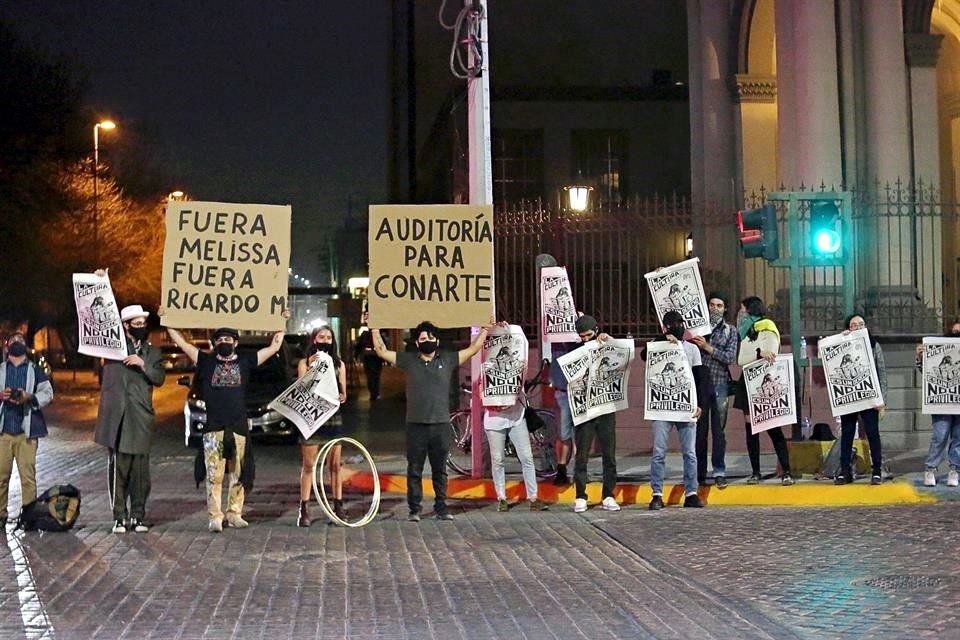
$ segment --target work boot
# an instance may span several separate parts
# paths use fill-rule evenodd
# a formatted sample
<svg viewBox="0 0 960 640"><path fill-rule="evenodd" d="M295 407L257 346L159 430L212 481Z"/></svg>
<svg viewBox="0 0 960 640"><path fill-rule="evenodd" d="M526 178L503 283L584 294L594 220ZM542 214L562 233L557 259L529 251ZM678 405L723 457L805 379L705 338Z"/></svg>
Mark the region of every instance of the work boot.
<svg viewBox="0 0 960 640"><path fill-rule="evenodd" d="M311 527L311 522L308 511L308 501L301 501L299 504L297 523L297 527Z"/></svg>

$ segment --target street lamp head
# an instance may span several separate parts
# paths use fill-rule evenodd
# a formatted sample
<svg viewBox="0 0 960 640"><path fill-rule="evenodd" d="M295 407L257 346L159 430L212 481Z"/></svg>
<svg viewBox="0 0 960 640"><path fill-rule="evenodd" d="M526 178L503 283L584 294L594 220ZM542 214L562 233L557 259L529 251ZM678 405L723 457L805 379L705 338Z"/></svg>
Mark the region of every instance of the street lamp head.
<svg viewBox="0 0 960 640"><path fill-rule="evenodd" d="M96 126L105 130L112 130L116 128L116 124L110 120L104 120L99 122Z"/></svg>
<svg viewBox="0 0 960 640"><path fill-rule="evenodd" d="M593 188L589 186L577 185L572 185L564 188L568 196L568 205L571 210L577 212L582 212L587 210L589 205L589 195Z"/></svg>
<svg viewBox="0 0 960 640"><path fill-rule="evenodd" d="M181 190L176 190L168 193L168 201L181 201L186 199L186 194Z"/></svg>

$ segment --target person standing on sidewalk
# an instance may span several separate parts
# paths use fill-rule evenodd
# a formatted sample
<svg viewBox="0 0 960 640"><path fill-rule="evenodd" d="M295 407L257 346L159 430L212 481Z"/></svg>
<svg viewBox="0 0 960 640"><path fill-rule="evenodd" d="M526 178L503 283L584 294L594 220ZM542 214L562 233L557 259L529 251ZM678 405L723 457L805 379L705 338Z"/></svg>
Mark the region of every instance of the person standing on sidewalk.
<svg viewBox="0 0 960 640"><path fill-rule="evenodd" d="M575 443L576 447L574 477L576 496L573 511L579 514L588 510L586 486L589 455L595 438L600 442L602 461L602 499L601 506L604 510L617 511L621 509L614 496L617 478L616 457L616 428L615 411L597 417L577 425L574 430ZM579 348L593 340L601 344L611 338L608 334L600 332L596 319L588 315L583 315L576 320L575 328L581 341Z"/></svg>
<svg viewBox="0 0 960 640"><path fill-rule="evenodd" d="M413 331L412 336L418 352L397 352L388 350L378 328L372 329L374 347L378 356L390 364L406 370L407 474L407 499L409 510L408 520L419 523L423 495L422 476L425 461L429 458L435 495L435 514L438 520L454 520L447 509L446 498L447 480L446 463L451 442L450 415L450 385L460 366L481 350L490 327L483 327L474 341L467 348L457 352L439 351L438 328L430 322L424 320Z"/></svg>
<svg viewBox="0 0 960 640"><path fill-rule="evenodd" d="M301 460L299 480L300 500L297 523L297 527L309 527L311 523L308 510L311 493L314 467L316 463L321 442L343 436L342 418L339 412L307 440L299 437ZM344 363L340 358L332 328L328 325L324 325L312 331L306 357L298 362L298 377L302 378L313 364L319 352L323 352L330 356L334 364L339 394L339 401L342 405L346 400L346 371ZM343 483L341 471L341 446L337 444L330 449L330 482L333 494L333 511L336 516L345 520L346 516L343 509Z"/></svg>
<svg viewBox="0 0 960 640"><path fill-rule="evenodd" d="M931 487L936 486L937 481L936 476L937 469L946 457L949 465L949 470L946 483L948 487L957 487L960 483L960 414L931 414L932 430L925 465L923 482L925 486ZM960 338L960 319L955 319L945 337L952 338ZM917 369L922 371L922 363L923 345L919 344L916 349L916 363Z"/></svg>
<svg viewBox="0 0 960 640"><path fill-rule="evenodd" d="M878 407L847 414L841 416L840 469L834 480L835 484L841 485L853 482L852 455L853 443L858 421L862 424L867 436L871 457L872 467L871 484L878 485L882 483L882 454L879 421L884 407ZM869 336L873 352L873 356L883 398L887 398L887 376L882 348L874 336ZM864 318L857 313L847 317L843 323L845 335L852 331L865 328Z"/></svg>
<svg viewBox="0 0 960 640"><path fill-rule="evenodd" d="M780 333L774 322L766 316L766 308L761 298L752 296L742 300L738 317L738 333L741 341L738 356L738 365L744 366L760 359L774 362L780 348ZM742 375L736 386L736 391L734 399L734 408L741 410L744 414L746 441L752 472L747 482L753 484L761 482L759 434L754 434L751 429L749 404L745 382ZM782 472L781 483L785 486L793 485L787 441L780 427L776 427L766 431L773 444Z"/></svg>
<svg viewBox="0 0 960 640"><path fill-rule="evenodd" d="M0 528L7 523L7 513L9 485L14 462L17 467L21 485L21 503L24 507L37 499L36 460L39 438L47 437L47 428L41 409L49 404L54 398L53 388L46 374L28 358L26 340L23 333L13 332L5 342L7 357L0 365Z"/></svg>
<svg viewBox="0 0 960 640"><path fill-rule="evenodd" d="M714 291L707 296L712 332L708 337L694 336L691 341L699 348L704 366L707 371L710 384L707 389L711 400L704 405L704 410L697 422L696 437L697 472L698 482L701 486L706 483L708 436L712 436L712 455L711 459L715 484L719 488L726 487L725 456L726 443L725 432L731 379L729 367L736 359L739 336L735 327L726 322L724 317L727 306L725 294Z"/></svg>
<svg viewBox="0 0 960 640"><path fill-rule="evenodd" d="M222 532L224 516L221 505L222 484L226 473L228 481L228 504L226 520L228 527L245 528L249 524L242 516L245 494L245 489L240 480L246 449L248 430L246 402L246 391L253 369L265 363L279 351L283 344L284 330L273 335L270 345L255 351L236 351L240 341L239 331L231 328L221 328L214 331L212 338L214 352L202 351L186 340L178 330L168 327L169 336L195 364L200 383L201 396L206 404L207 420L203 439L208 511L208 530L213 533ZM283 318L289 318L289 311L284 311Z"/></svg>
<svg viewBox="0 0 960 640"><path fill-rule="evenodd" d="M361 332L354 345L354 360L360 360L364 370L370 401L374 402L380 397L380 384L383 362L374 350L372 333L367 326L368 313L363 312Z"/></svg>
<svg viewBox="0 0 960 640"><path fill-rule="evenodd" d="M683 317L678 311L669 311L663 315L663 335L660 339L676 344L681 344L685 356L693 374L698 398L698 407L688 422L673 422L658 420L653 421L653 453L651 459L651 481L652 497L649 507L650 511L664 508L663 488L665 460L670 428L676 428L683 458L684 507L700 508L705 506L698 494L696 438L697 432L696 420L701 416L705 407L709 407L712 402L708 381L708 375L702 363L700 351L694 344L683 340L686 329ZM641 358L646 361L647 351L645 347L641 352Z"/></svg>
<svg viewBox="0 0 960 640"><path fill-rule="evenodd" d="M104 364L99 405L94 440L108 450L108 478L114 524L111 532L122 535L129 530L142 533L149 530L144 521L146 504L151 488L149 455L155 424L155 413L153 403L153 388L161 386L165 379L160 350L147 342L149 313L139 305L131 305L121 309L120 316L126 336L128 357L121 361L108 361Z"/></svg>
<svg viewBox="0 0 960 640"><path fill-rule="evenodd" d="M561 487L570 483L567 470L573 449L574 426L567 393L567 382L558 363L558 359L576 347L576 343L552 343L551 348L550 380L554 393L555 402L559 411L559 435L560 449L557 467L557 473L553 481L554 485Z"/></svg>

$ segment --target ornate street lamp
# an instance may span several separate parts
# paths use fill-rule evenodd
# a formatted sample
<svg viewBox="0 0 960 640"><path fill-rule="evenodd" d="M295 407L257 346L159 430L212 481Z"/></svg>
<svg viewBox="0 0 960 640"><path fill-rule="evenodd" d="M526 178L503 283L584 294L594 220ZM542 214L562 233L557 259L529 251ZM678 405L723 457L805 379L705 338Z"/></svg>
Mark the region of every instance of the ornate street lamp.
<svg viewBox="0 0 960 640"><path fill-rule="evenodd" d="M568 208L575 212L583 212L589 209L590 192L593 191L593 187L582 185L571 185L563 188L567 194L567 200Z"/></svg>

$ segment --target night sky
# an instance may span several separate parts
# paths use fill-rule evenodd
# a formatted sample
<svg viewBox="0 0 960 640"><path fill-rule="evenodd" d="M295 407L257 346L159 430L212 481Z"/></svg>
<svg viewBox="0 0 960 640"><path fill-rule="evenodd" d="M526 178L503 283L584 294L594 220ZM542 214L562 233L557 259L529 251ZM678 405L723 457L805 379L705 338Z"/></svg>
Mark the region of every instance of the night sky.
<svg viewBox="0 0 960 640"><path fill-rule="evenodd" d="M323 272L315 259L324 235L322 228L340 223L352 198L354 216L365 217L368 202L387 202L389 91L390 4L381 0L324 1L320 0L195 0L187 1L8 0L0 4L0 17L29 43L51 55L66 54L88 78L87 101L101 117L114 117L119 129L104 136L101 148L131 129L152 143L156 163L171 180L170 189L183 189L195 200L293 204L293 268L314 280Z"/></svg>

